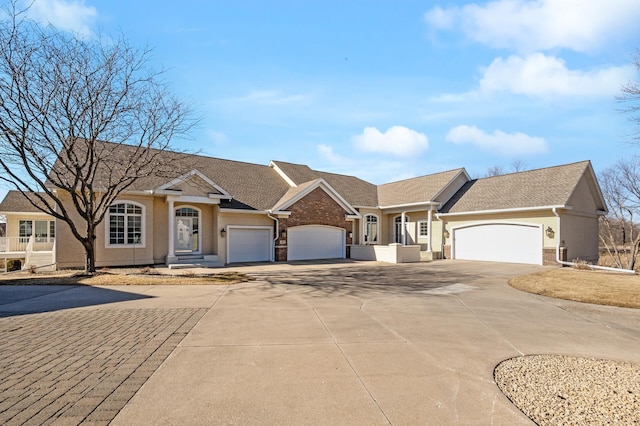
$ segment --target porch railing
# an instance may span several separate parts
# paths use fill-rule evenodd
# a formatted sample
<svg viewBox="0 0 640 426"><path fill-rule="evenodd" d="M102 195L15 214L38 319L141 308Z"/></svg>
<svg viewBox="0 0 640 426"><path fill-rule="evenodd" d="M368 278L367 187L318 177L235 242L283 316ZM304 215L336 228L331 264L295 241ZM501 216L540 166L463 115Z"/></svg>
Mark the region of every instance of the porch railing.
<svg viewBox="0 0 640 426"><path fill-rule="evenodd" d="M54 238L19 237L0 237L0 253L13 252L26 252L30 239L33 239L31 250L35 252L48 251L52 251L54 246L55 240Z"/></svg>

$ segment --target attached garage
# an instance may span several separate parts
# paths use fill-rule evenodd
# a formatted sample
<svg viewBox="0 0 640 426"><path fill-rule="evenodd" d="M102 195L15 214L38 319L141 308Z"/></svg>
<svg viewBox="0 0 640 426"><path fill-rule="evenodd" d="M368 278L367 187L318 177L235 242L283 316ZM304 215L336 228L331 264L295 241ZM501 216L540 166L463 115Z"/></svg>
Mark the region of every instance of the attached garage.
<svg viewBox="0 0 640 426"><path fill-rule="evenodd" d="M244 262L272 261L272 228L268 227L237 227L229 226L227 240L227 263Z"/></svg>
<svg viewBox="0 0 640 426"><path fill-rule="evenodd" d="M291 261L296 260L324 259L339 258L345 258L346 254L345 245L345 230L340 228L316 225L289 227L287 231L288 239L287 259Z"/></svg>
<svg viewBox="0 0 640 426"><path fill-rule="evenodd" d="M510 223L494 223L492 224L475 224L452 229L452 257L456 259L503 262L511 263L543 264L543 234L542 225Z"/></svg>

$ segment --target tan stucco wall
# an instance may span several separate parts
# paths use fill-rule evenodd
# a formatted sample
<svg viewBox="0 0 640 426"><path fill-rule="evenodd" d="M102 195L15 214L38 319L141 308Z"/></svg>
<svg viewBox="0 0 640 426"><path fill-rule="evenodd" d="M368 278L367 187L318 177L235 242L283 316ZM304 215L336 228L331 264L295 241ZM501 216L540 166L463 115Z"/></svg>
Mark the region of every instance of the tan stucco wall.
<svg viewBox="0 0 640 426"><path fill-rule="evenodd" d="M595 204L591 189L585 177L583 177L579 182L569 200L568 205L572 207L572 212L582 212L592 214L596 213L597 207Z"/></svg>
<svg viewBox="0 0 640 426"><path fill-rule="evenodd" d="M579 216L573 214L571 211L561 215L561 246L567 247L567 260L572 261L578 259L596 262L599 256L599 238L598 231L599 223L597 217Z"/></svg>
<svg viewBox="0 0 640 426"><path fill-rule="evenodd" d="M240 213L220 212L217 230L218 244L218 260L223 263L227 263L227 237L221 237L219 231L223 229L227 230L226 234L228 235L227 227L230 225L243 226L267 226L272 227L275 231L275 222L265 214L246 214Z"/></svg>

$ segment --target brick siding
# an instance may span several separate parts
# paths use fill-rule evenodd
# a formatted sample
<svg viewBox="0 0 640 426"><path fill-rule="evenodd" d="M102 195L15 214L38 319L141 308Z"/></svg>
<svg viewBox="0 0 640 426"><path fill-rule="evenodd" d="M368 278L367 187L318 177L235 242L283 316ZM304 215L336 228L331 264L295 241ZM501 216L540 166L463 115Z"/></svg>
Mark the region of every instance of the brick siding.
<svg viewBox="0 0 640 426"><path fill-rule="evenodd" d="M290 217L279 219L279 224L280 232L291 227L309 225L322 225L345 229L346 231L346 246L347 244L346 257L350 256L349 244L352 244L352 239L348 235L352 230L353 222L345 220L346 211L321 188L317 188L295 203L288 209L291 213ZM275 254L275 261L287 261L287 236L279 239Z"/></svg>

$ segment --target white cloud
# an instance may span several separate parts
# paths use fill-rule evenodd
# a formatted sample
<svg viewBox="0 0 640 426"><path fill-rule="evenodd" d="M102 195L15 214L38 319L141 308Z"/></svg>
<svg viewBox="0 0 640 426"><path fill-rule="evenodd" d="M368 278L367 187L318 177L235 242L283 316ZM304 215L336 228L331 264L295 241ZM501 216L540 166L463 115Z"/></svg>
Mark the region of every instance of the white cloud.
<svg viewBox="0 0 640 426"><path fill-rule="evenodd" d="M225 133L217 131L212 130L208 130L206 133L210 140L214 142L215 144L219 145L223 145L230 141L228 137Z"/></svg>
<svg viewBox="0 0 640 426"><path fill-rule="evenodd" d="M60 29L76 32L81 35L87 36L92 34L90 27L98 15L95 7L86 6L83 0L72 0L68 1L62 0L37 0L33 2L28 10L28 15L32 20L46 24L51 24Z"/></svg>
<svg viewBox="0 0 640 426"><path fill-rule="evenodd" d="M359 150L385 153L401 157L408 157L424 151L428 149L428 136L403 126L393 126L383 133L374 127L365 127L362 133L353 137L354 144Z"/></svg>
<svg viewBox="0 0 640 426"><path fill-rule="evenodd" d="M317 151L319 155L323 158L327 160L334 165L343 165L349 163L348 159L339 155L334 152L332 147L324 144L317 145Z"/></svg>
<svg viewBox="0 0 640 426"><path fill-rule="evenodd" d="M485 70L480 82L480 91L484 93L499 92L507 92L532 96L571 95L601 95L612 96L620 91L622 85L633 78L635 74L633 66L611 67L591 71L571 70L567 68L565 61L560 58L539 53L535 53L525 57L513 56L506 58L496 58Z"/></svg>
<svg viewBox="0 0 640 426"><path fill-rule="evenodd" d="M590 51L602 47L607 40L614 38L631 38L638 34L637 22L640 18L640 2L636 0L617 0L610 2L599 0L496 0L480 5L473 3L460 7L441 8L437 6L425 13L425 20L435 30L449 30L459 27L467 37L475 41L492 47L513 49L527 52L560 48L566 48L578 51Z"/></svg>
<svg viewBox="0 0 640 426"><path fill-rule="evenodd" d="M497 130L490 134L474 126L460 125L450 130L445 139L450 142L457 144L472 144L484 150L490 151L507 156L514 156L544 153L548 149L546 141L542 138L530 136L520 132L512 133L508 133Z"/></svg>

